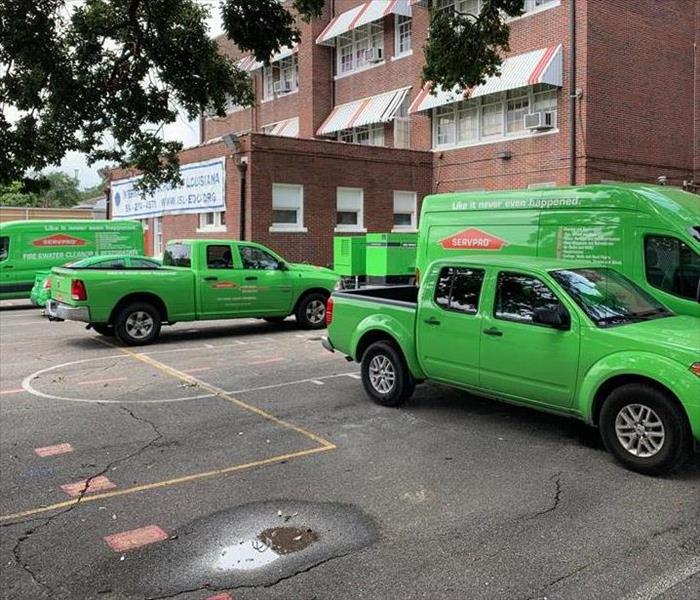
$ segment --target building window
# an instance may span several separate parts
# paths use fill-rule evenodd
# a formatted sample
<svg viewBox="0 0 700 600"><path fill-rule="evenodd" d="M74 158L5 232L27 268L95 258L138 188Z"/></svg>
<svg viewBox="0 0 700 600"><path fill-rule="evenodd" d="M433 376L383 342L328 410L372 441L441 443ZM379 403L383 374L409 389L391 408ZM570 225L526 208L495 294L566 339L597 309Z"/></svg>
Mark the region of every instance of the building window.
<svg viewBox="0 0 700 600"><path fill-rule="evenodd" d="M411 41L412 19L410 16L396 15L395 28L395 45L394 54L396 58L411 53Z"/></svg>
<svg viewBox="0 0 700 600"><path fill-rule="evenodd" d="M394 191L393 200L393 226L394 230L415 230L417 225L417 196L416 192L404 191Z"/></svg>
<svg viewBox="0 0 700 600"><path fill-rule="evenodd" d="M163 238L162 221L162 217L153 217L153 256L161 256L163 252Z"/></svg>
<svg viewBox="0 0 700 600"><path fill-rule="evenodd" d="M298 90L298 59L296 53L263 67L263 100L269 100L275 97L295 92Z"/></svg>
<svg viewBox="0 0 700 600"><path fill-rule="evenodd" d="M215 231L226 231L225 218L225 212L222 211L199 213L199 221L198 232Z"/></svg>
<svg viewBox="0 0 700 600"><path fill-rule="evenodd" d="M272 225L269 231L305 231L303 223L303 186L295 184L287 184L273 183L272 188Z"/></svg>
<svg viewBox="0 0 700 600"><path fill-rule="evenodd" d="M408 94L406 96L395 114L393 123L394 129L394 148L410 148L410 118L408 114L409 102Z"/></svg>
<svg viewBox="0 0 700 600"><path fill-rule="evenodd" d="M336 231L363 231L363 188L351 188L337 187L337 208Z"/></svg>
<svg viewBox="0 0 700 600"><path fill-rule="evenodd" d="M435 4L435 8L442 10L452 10L457 13L465 15L472 15L477 18L483 6L483 0L437 0Z"/></svg>
<svg viewBox="0 0 700 600"><path fill-rule="evenodd" d="M342 75L368 67L383 60L384 38L384 30L382 21L377 21L356 28L337 37L337 74Z"/></svg>
<svg viewBox="0 0 700 600"><path fill-rule="evenodd" d="M338 141L363 145L384 146L384 124L380 123L378 124L373 124L356 127L338 132L337 137Z"/></svg>
<svg viewBox="0 0 700 600"><path fill-rule="evenodd" d="M434 147L449 146L462 146L489 141L493 141L531 134L525 129L524 118L528 113L541 111L554 113L552 122L555 129L557 118L557 90L534 86L511 91L506 94L500 93L455 103L439 107L433 110L433 139Z"/></svg>

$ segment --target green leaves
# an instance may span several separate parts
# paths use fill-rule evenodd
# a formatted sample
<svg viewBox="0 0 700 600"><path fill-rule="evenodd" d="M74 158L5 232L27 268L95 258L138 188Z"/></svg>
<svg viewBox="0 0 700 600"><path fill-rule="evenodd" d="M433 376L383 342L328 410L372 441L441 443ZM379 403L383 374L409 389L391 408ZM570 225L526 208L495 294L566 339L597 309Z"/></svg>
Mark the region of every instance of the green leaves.
<svg viewBox="0 0 700 600"><path fill-rule="evenodd" d="M519 16L523 12L524 0L484 0L481 11L477 14L462 13L452 8L440 9L436 8L432 10L428 39L424 48L426 63L423 69L423 82L433 82L434 88L439 86L446 90L455 88L466 89L484 83L487 78L498 74L502 55L509 50L509 27L506 21L507 17Z"/></svg>

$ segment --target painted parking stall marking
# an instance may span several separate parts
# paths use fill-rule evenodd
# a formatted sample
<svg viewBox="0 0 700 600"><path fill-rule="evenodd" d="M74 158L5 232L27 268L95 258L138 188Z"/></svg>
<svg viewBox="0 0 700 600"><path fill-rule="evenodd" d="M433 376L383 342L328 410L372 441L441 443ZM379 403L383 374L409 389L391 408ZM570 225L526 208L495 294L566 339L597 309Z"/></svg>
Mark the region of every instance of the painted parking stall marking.
<svg viewBox="0 0 700 600"><path fill-rule="evenodd" d="M40 457L46 457L59 455L75 451L70 443L63 443L55 445L37 448L34 451L35 454Z"/></svg>
<svg viewBox="0 0 700 600"><path fill-rule="evenodd" d="M96 493L116 488L117 486L105 476L99 476L68 484L60 485L61 489L67 494L72 497L77 497L83 494Z"/></svg>
<svg viewBox="0 0 700 600"><path fill-rule="evenodd" d="M16 394L21 393L25 391L24 388L15 388L17 389L3 390L0 391L0 395Z"/></svg>
<svg viewBox="0 0 700 600"><path fill-rule="evenodd" d="M227 593L222 593L213 596L209 596L203 600L234 600L232 596Z"/></svg>
<svg viewBox="0 0 700 600"><path fill-rule="evenodd" d="M105 536L103 539L108 546L115 552L124 552L148 545L168 539L168 535L163 529L156 525L150 525L145 527Z"/></svg>

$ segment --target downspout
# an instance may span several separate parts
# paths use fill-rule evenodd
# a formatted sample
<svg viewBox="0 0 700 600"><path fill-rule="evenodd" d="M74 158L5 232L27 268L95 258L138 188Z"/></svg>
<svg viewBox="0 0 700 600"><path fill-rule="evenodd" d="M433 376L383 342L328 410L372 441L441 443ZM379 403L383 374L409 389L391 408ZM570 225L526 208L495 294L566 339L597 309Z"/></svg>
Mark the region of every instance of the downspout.
<svg viewBox="0 0 700 600"><path fill-rule="evenodd" d="M576 142L576 105L577 97L576 74L576 0L569 0L570 4L569 24L570 50L570 62L569 71L570 83L569 100L570 138L569 142L570 152L570 168L569 181L570 185L576 185L576 157L577 153Z"/></svg>
<svg viewBox="0 0 700 600"><path fill-rule="evenodd" d="M239 238L241 241L245 241L246 212L246 199L247 177L247 157L237 157L236 162L239 172L239 191L240 199L239 203L240 221L240 233Z"/></svg>

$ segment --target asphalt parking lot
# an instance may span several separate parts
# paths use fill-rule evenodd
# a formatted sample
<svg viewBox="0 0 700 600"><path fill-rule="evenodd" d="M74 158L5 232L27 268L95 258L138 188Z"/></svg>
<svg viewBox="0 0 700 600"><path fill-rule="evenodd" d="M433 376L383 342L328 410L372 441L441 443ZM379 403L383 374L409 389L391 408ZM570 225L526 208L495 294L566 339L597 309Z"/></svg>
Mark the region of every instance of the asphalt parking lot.
<svg viewBox="0 0 700 600"><path fill-rule="evenodd" d="M321 349L318 332L299 331L292 320L276 326L253 320L184 324L166 329L157 345L127 350L75 323L49 323L25 304L2 302L0 310L0 546L2 598L10 599L81 598L274 599L415 598L596 599L700 599L700 457L670 477L649 478L623 470L604 452L595 432L564 419L481 399L436 385L419 386L413 399L399 410L374 406L364 397L356 365Z"/></svg>

